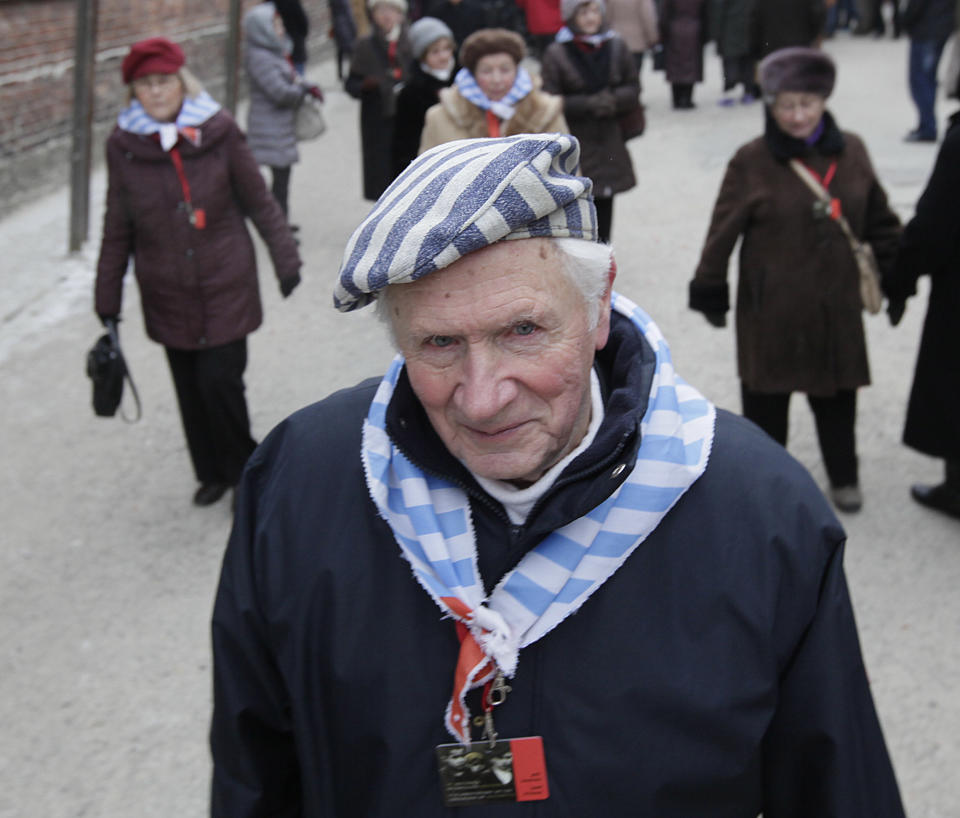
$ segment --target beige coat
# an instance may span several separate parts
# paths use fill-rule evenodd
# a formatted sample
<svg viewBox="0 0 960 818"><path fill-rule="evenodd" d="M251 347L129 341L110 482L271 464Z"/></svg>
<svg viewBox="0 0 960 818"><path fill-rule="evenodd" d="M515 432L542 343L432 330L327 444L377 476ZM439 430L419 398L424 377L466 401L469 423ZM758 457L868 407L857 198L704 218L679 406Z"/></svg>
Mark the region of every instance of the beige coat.
<svg viewBox="0 0 960 818"><path fill-rule="evenodd" d="M633 53L644 52L659 41L659 34L657 13L653 0L607 0L606 4L607 20L608 26L622 37Z"/></svg>
<svg viewBox="0 0 960 818"><path fill-rule="evenodd" d="M488 137L485 111L465 99L454 86L440 91L440 102L428 109L420 144L420 153L438 145L459 139ZM515 115L501 126L501 136L508 136L524 133L570 133L563 114L563 98L541 92L535 79L535 88L515 106Z"/></svg>

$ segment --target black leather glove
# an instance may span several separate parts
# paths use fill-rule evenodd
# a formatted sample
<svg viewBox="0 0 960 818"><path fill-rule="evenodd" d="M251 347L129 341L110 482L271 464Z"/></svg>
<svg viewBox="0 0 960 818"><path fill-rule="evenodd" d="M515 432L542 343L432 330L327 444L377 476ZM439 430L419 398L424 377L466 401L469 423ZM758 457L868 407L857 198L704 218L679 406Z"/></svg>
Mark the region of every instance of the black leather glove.
<svg viewBox="0 0 960 818"><path fill-rule="evenodd" d="M298 272L292 276L280 280L279 284L281 293L284 298L287 298L292 292L301 282L301 278Z"/></svg>
<svg viewBox="0 0 960 818"><path fill-rule="evenodd" d="M887 308L887 313L891 326L896 327L899 323L905 311L906 305L906 301L902 299L900 300L888 299Z"/></svg>
<svg viewBox="0 0 960 818"><path fill-rule="evenodd" d="M713 327L720 328L726 327L726 312L703 312L706 319Z"/></svg>

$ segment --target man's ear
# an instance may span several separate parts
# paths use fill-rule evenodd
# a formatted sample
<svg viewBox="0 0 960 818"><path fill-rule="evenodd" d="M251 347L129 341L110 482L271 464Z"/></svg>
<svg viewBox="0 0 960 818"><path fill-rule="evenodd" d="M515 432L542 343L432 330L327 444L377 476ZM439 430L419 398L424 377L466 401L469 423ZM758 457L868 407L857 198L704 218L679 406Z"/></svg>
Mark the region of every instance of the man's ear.
<svg viewBox="0 0 960 818"><path fill-rule="evenodd" d="M617 270L616 262L611 250L610 265L608 273L608 280L605 292L601 298L599 306L598 323L595 332L596 351L602 349L606 344L609 337L611 314L612 289Z"/></svg>

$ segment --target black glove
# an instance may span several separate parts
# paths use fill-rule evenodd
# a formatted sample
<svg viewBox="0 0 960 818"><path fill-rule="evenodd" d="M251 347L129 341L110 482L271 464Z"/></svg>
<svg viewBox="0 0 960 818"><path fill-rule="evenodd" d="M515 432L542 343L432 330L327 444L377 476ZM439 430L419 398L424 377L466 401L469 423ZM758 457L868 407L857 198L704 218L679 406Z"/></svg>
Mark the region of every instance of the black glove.
<svg viewBox="0 0 960 818"><path fill-rule="evenodd" d="M726 327L726 312L703 312L706 319L713 327L720 328Z"/></svg>
<svg viewBox="0 0 960 818"><path fill-rule="evenodd" d="M288 297L292 292L301 282L301 278L298 272L292 276L280 280L279 284L281 293L284 298Z"/></svg>
<svg viewBox="0 0 960 818"><path fill-rule="evenodd" d="M891 326L896 327L899 323L905 311L906 305L905 299L888 299L887 308L887 313Z"/></svg>

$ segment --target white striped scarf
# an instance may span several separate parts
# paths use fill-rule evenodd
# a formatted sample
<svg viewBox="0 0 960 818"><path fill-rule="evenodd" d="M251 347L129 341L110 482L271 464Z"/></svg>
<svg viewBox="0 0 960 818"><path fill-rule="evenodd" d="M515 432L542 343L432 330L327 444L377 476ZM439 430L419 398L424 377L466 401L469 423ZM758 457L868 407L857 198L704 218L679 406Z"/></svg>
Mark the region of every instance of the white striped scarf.
<svg viewBox="0 0 960 818"><path fill-rule="evenodd" d="M455 77L454 82L457 89L465 99L484 110L490 110L502 120L508 120L512 118L515 112L515 105L532 91L533 87L532 79L524 66L518 65L516 77L512 86L505 96L497 101L490 100L479 86L473 74L467 68L461 68Z"/></svg>
<svg viewBox="0 0 960 818"><path fill-rule="evenodd" d="M502 578L488 598L479 574L475 538L468 498L461 488L419 470L391 441L385 429L386 411L405 360L397 355L374 396L363 430L362 458L369 493L395 537L416 578L441 609L465 626L452 695L444 722L457 741L470 743L470 716L465 703L466 692L491 680L498 671L511 678L515 674L519 650L545 635L576 610L609 578L647 537L705 469L713 441L715 407L674 372L668 345L655 324L639 307L614 292L612 309L630 318L655 352L656 367L647 407L641 422L641 441L634 469L622 485L607 500L584 516L551 533Z"/></svg>
<svg viewBox="0 0 960 818"><path fill-rule="evenodd" d="M174 122L160 122L152 118L145 110L140 102L135 99L118 116L118 125L122 130L141 135L159 134L163 150L168 151L177 143L180 132L198 127L211 118L222 107L205 91L194 98L185 96L179 114ZM190 133L191 142L196 138Z"/></svg>
<svg viewBox="0 0 960 818"><path fill-rule="evenodd" d="M615 37L616 33L610 29L598 33L593 35L578 35L571 29L567 26L563 26L555 36L555 41L561 43L571 42L577 39L584 41L595 47L599 47L605 42Z"/></svg>
<svg viewBox="0 0 960 818"><path fill-rule="evenodd" d="M438 146L417 157L387 189L347 243L334 293L334 305L341 311L351 311L372 302L375 293L391 284L409 282L447 266L465 255L502 239L541 237L566 237L597 240L596 211L589 195L593 185L589 179L579 175L579 142L569 134L540 134L452 141Z"/></svg>

